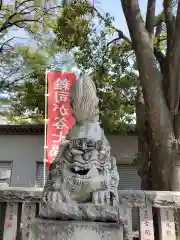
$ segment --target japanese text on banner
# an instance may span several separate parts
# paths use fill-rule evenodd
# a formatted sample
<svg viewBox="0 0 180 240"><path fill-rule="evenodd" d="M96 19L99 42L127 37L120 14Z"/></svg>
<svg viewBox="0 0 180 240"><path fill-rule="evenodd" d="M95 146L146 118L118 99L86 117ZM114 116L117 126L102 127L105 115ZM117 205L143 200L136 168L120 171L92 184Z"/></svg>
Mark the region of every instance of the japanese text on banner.
<svg viewBox="0 0 180 240"><path fill-rule="evenodd" d="M70 104L70 93L72 85L76 82L76 75L73 73L51 72L48 75L48 116L47 139L47 166L49 167L51 163L57 155L59 150L59 145L64 141L66 136L69 131L73 126L75 124L75 120L73 116L72 117L72 112Z"/></svg>

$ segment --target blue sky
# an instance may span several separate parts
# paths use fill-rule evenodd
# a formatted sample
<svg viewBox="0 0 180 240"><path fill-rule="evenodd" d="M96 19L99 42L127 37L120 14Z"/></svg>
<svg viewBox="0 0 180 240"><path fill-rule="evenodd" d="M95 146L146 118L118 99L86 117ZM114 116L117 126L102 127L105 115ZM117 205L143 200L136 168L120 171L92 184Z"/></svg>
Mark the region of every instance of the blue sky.
<svg viewBox="0 0 180 240"><path fill-rule="evenodd" d="M91 0L92 3L94 1L95 5L100 11L105 13L107 12L111 14L111 16L115 17L115 26L120 29L125 33L128 35L128 30L127 26L121 6L121 0L95 0ZM141 9L141 13L145 16L147 5L147 0L139 0L139 4ZM159 13L162 9L162 0L157 0L156 7L156 13ZM23 32L21 30L17 32L17 28L16 30L13 34L11 31L11 35L20 35L18 34Z"/></svg>
<svg viewBox="0 0 180 240"><path fill-rule="evenodd" d="M121 1L119 0L94 0L95 4L96 5L100 7L104 12L108 12L113 16L115 17L115 26L120 29L125 33L128 35L128 30L127 26L121 6ZM145 15L147 6L147 0L139 0L139 4L141 9L142 15L146 16ZM156 13L158 13L161 11L162 7L162 0L157 0Z"/></svg>
<svg viewBox="0 0 180 240"><path fill-rule="evenodd" d="M121 30L128 36L129 34L126 22L122 9L121 4L121 0L91 0L89 1L94 2L96 8L103 14L108 13L115 18L115 22L114 23L115 27L116 27ZM15 41L18 45L19 43L27 45L28 44L32 45L32 39L30 39L26 33L21 29L14 28L16 29L11 29L8 35L7 34L7 39L11 37L20 37L15 40ZM145 16L147 5L147 1L149 0L139 0L139 3L142 15ZM160 12L162 9L162 0L157 0L156 7L156 14ZM57 0L57 2L59 1L61 0Z"/></svg>
<svg viewBox="0 0 180 240"><path fill-rule="evenodd" d="M111 14L110 15L114 17L115 19L114 25L119 29L121 30L128 36L129 34L126 22L122 9L121 4L121 0L89 0L92 2L94 1L95 6L102 14L107 12ZM11 29L11 30L8 35L7 38L13 37L21 37L21 39L19 39L17 38L15 41L18 45L19 43L27 45L28 44L32 45L32 39L29 39L28 35L21 29L16 29L18 28L14 29ZM147 1L149 0L139 0L139 3L142 15L145 16L147 5ZM162 0L157 0L156 13L156 14L160 12L162 9ZM57 0L57 2L59 1L61 0Z"/></svg>
<svg viewBox="0 0 180 240"><path fill-rule="evenodd" d="M121 6L121 0L95 0L91 0L92 3L94 1L95 5L100 12L105 13L107 12L116 19L114 25L121 30L127 35L129 35L127 26L126 21L123 14ZM12 29L10 32L10 37L15 36L15 37L20 36L23 38L24 38L28 38L27 37L22 30L23 29L16 29L13 31ZM147 5L147 0L139 0L139 3L141 10L142 15L145 16ZM162 9L162 0L157 0L156 7L156 13L159 13ZM22 38L22 42L24 42ZM25 41L26 43L27 41L27 39Z"/></svg>

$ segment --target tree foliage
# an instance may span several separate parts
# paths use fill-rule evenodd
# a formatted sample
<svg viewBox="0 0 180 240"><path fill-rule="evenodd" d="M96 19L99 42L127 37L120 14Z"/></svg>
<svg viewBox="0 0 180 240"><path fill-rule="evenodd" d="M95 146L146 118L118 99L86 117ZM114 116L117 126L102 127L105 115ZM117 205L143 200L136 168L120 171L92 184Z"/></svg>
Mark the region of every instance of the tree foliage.
<svg viewBox="0 0 180 240"><path fill-rule="evenodd" d="M100 98L100 116L103 127L108 131L126 133L127 129L132 128L131 124L134 119L134 105L136 92L136 88L138 77L133 73L134 65L129 63L129 58L132 54L131 46L124 41L115 43L108 39L113 37L115 31L118 31L113 27L112 22L113 18L108 14L102 15L87 1L81 1L81 5L72 1L64 6L57 21L51 25L56 36L55 41L52 41L49 46L44 49L53 49L60 52L65 51L73 53L78 67L82 72L86 71L92 75L96 84L99 98ZM19 115L25 118L34 120L39 118L42 120L44 112L44 82L44 78L45 68L51 68L49 61L42 62L40 55L28 48L20 48L20 55L23 60L25 68L28 73L28 77L24 79L18 87L19 91L14 88L15 92L11 99L12 105L9 120L15 122L20 120ZM61 62L59 67L55 64L56 68L61 69L63 60L61 55ZM53 56L54 52L50 52L49 56ZM119 30L118 36L122 33ZM63 62L67 65L67 60ZM37 55L34 59L35 53Z"/></svg>
<svg viewBox="0 0 180 240"><path fill-rule="evenodd" d="M54 45L51 44L51 48L49 47L52 40L52 28L56 18L56 16L62 6L52 1L40 0L32 1L34 0L17 0L13 1L0 1L0 70L0 101L1 105L0 112L1 116L8 114L8 109L10 96L9 92L14 91L21 85L23 81L27 80L28 74L26 61L31 59L34 63L33 64L38 64L36 60L38 57L36 58L37 51L40 47L40 52L49 52L49 48L50 49L52 50ZM28 45L27 38L31 43L31 51ZM20 32L19 36L12 31L19 31ZM27 58L26 60L24 54L26 52ZM29 55L34 53L34 57Z"/></svg>
<svg viewBox="0 0 180 240"><path fill-rule="evenodd" d="M29 121L32 122L44 122L44 111L45 105L44 101L45 95L45 73L47 64L47 60L45 59L43 55L37 54L38 53L28 49L28 53L26 52L25 56L28 56L28 58L26 57L27 62L26 62L28 66L26 68L27 73L28 73L26 77L14 87L11 90L11 99L10 97L11 106L9 110L7 118L12 123L25 123ZM33 57L36 57L36 61L34 61ZM35 62L38 61L38 64Z"/></svg>
<svg viewBox="0 0 180 240"><path fill-rule="evenodd" d="M35 36L39 36L43 33L48 33L49 27L51 28L52 24L52 20L56 19L55 18L55 14L59 12L59 9L63 6L61 5L57 5L57 3L53 1L41 0L16 0L14 1L10 1L6 3L2 1L0 3L0 35L1 39L6 36L6 35L10 29L14 28L14 27L22 29L26 31ZM8 39L8 41L2 43L0 48L1 52L2 52L11 39Z"/></svg>
<svg viewBox="0 0 180 240"><path fill-rule="evenodd" d="M11 104L11 107L8 112L7 117L10 123L25 123L29 122L34 123L44 122L45 102L45 80L46 70L52 69L57 70L68 70L72 68L74 63L71 57L65 53L61 53L60 56L55 54L51 47L44 49L39 48L38 50L34 50L30 47L25 48L23 46L20 50L20 55L23 60L24 64L24 71L26 71L26 75L23 74L23 80L18 82L15 86L13 86L10 92L11 96L10 100Z"/></svg>
<svg viewBox="0 0 180 240"><path fill-rule="evenodd" d="M100 99L100 119L105 130L112 132L126 132L128 128L131 128L135 111L134 107L136 91L136 87L138 80L138 76L131 70L135 67L130 63L129 58L132 54L132 49L130 45L124 41L117 42L122 32L112 25L113 19L108 13L101 15L93 5L88 1L84 0L79 5L78 1L72 1L64 7L59 18L58 17L57 25L54 31L56 34L56 41L59 46L59 49L65 49L74 53L75 59L78 67L82 72L86 72L92 75L97 88L98 95ZM114 36L116 34L115 40L111 40Z"/></svg>

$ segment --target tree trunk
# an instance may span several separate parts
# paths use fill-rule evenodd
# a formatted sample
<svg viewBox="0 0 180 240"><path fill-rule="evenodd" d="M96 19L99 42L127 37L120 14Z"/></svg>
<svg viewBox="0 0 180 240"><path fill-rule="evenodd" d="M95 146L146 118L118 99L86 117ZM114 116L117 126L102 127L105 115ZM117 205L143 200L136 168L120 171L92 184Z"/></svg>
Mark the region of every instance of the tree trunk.
<svg viewBox="0 0 180 240"><path fill-rule="evenodd" d="M172 182L172 190L176 191L180 191L180 159L179 150L178 153L176 155L175 160L173 165ZM179 113L175 116L174 117L174 131L176 139L179 141L180 137L180 113ZM180 240L180 209L175 212L175 216L176 230L177 240Z"/></svg>
<svg viewBox="0 0 180 240"><path fill-rule="evenodd" d="M148 129L146 138L140 134L139 144L144 139L146 144L147 138L150 152L152 168L152 190L169 191L180 191L180 158L179 151L180 139L179 135L180 129L179 124L180 126L179 116L173 116L177 113L179 102L179 73L180 47L177 51L177 41L174 41L173 50L171 56L171 60L166 67L168 72L166 74L159 70L152 46L152 42L150 38L141 15L137 0L121 0L124 13L126 18L132 42L132 46L135 52L138 68L140 75L140 82L142 87L145 106L145 110L147 114ZM179 2L176 23L176 29L180 29L180 0ZM166 92L164 88L164 83L169 82L168 89L168 97L166 96ZM176 35L177 35L176 40L180 38L180 31L175 31ZM177 214L177 221L180 222L179 214ZM142 151L141 146L138 150ZM141 158L144 158L143 153ZM147 161L145 160L145 166ZM178 235L178 240L180 239ZM180 233L179 228L178 231Z"/></svg>
<svg viewBox="0 0 180 240"><path fill-rule="evenodd" d="M150 190L152 189L152 185L151 166L150 152L149 145L148 126L144 101L142 90L142 88L139 83L138 89L137 87L136 107L136 127L138 134L138 149L137 164L139 168L138 173L141 178L141 189L144 190Z"/></svg>
<svg viewBox="0 0 180 240"><path fill-rule="evenodd" d="M157 66L156 58L155 58L150 39L148 33L145 28L144 22L141 16L140 11L137 0L130 0L128 1L122 0L123 9L129 29L132 41L132 45L136 55L137 64L140 75L140 82L142 87L144 100L146 108L148 127L149 132L151 132L152 142L153 143L151 147L152 167L153 187L159 190L170 190L170 186L172 165L172 158L173 154L172 147L172 143L175 139L173 126L172 122L172 118L169 111L166 100L164 96L164 91L162 87L163 77Z"/></svg>

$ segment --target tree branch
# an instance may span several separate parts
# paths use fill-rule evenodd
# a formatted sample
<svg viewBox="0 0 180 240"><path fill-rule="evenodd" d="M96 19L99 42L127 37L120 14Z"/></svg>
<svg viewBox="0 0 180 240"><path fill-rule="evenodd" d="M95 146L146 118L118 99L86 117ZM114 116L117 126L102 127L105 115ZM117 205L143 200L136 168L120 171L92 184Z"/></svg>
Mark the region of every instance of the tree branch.
<svg viewBox="0 0 180 240"><path fill-rule="evenodd" d="M168 58L169 67L168 72L169 76L168 96L169 107L172 113L172 114L176 115L177 114L179 109L180 95L180 71L179 67L180 57L180 49L179 45L180 41L180 2L179 0L178 6L176 20L174 32L174 36L169 36L169 38L172 37L173 41L172 40L171 52L169 52L169 60Z"/></svg>
<svg viewBox="0 0 180 240"><path fill-rule="evenodd" d="M15 8L15 12L12 12L8 18L6 20L1 26L0 28L0 32L2 32L10 27L15 26L20 27L19 24L21 24L24 22L36 22L40 21L41 18L47 14L49 14L50 11L59 8L61 8L61 6L58 6L52 7L48 9L42 9L42 14L35 19L25 18L25 16L29 15L30 17L33 13L37 12L37 10L42 8L43 7L36 5L28 6L24 5L29 2L33 2L33 0L24 0L24 1L18 4L16 4ZM19 14L22 18L24 15L24 18L19 20L16 19L19 19ZM14 17L16 20L13 22ZM20 7L24 6L23 7L23 8ZM29 10L28 12L26 11ZM6 12L6 9L5 10Z"/></svg>
<svg viewBox="0 0 180 240"><path fill-rule="evenodd" d="M159 21L156 27L156 31L155 36L156 42L154 48L154 53L157 60L160 66L161 72L163 75L165 72L165 59L166 59L164 54L162 52L160 48L160 44L162 40L160 37L161 37L162 29L162 21ZM167 38L163 39L164 40Z"/></svg>
<svg viewBox="0 0 180 240"><path fill-rule="evenodd" d="M31 0L25 0L23 1L18 4L16 4L15 10L19 10L17 9L19 8L27 3L32 2L33 3L35 1ZM17 2L16 1L16 3L17 3Z"/></svg>
<svg viewBox="0 0 180 240"><path fill-rule="evenodd" d="M115 43L119 40L121 40L120 36L119 38L118 36L117 38L113 39L109 42L107 43L107 47L113 43Z"/></svg>
<svg viewBox="0 0 180 240"><path fill-rule="evenodd" d="M30 19L32 20L28 19L21 19L23 20L18 20L14 22L6 24L7 25L3 25L0 29L0 32L2 32L10 27L15 26L17 26L19 28L21 27L17 24L28 22L38 22L38 20L36 19Z"/></svg>
<svg viewBox="0 0 180 240"><path fill-rule="evenodd" d="M126 37L122 31L114 26L113 27L110 23L109 26L111 27L118 33L119 39L123 39L129 43L131 43L131 41L127 36ZM95 11L98 17L103 20L103 21L107 23L107 21L105 17L103 16L102 15L93 5L92 7L93 11Z"/></svg>
<svg viewBox="0 0 180 240"><path fill-rule="evenodd" d="M155 12L156 0L148 0L147 8L146 21L146 28L149 34L149 36L152 42L152 46L153 48L154 36L154 26Z"/></svg>
<svg viewBox="0 0 180 240"><path fill-rule="evenodd" d="M3 43L0 47L0 53L4 52L3 51L3 47L4 49L5 45L8 45L6 44L14 39L14 37L13 37L9 39Z"/></svg>
<svg viewBox="0 0 180 240"><path fill-rule="evenodd" d="M167 55L168 57L171 52L171 48L173 39L174 31L174 24L172 10L173 12L172 0L164 0L163 4L164 6L165 21L167 30Z"/></svg>
<svg viewBox="0 0 180 240"><path fill-rule="evenodd" d="M161 72L163 74L164 74L165 64L165 55L161 52L162 51L157 48L154 48L154 53L157 60L160 66Z"/></svg>
<svg viewBox="0 0 180 240"><path fill-rule="evenodd" d="M0 11L2 9L3 1L4 0L0 0Z"/></svg>

